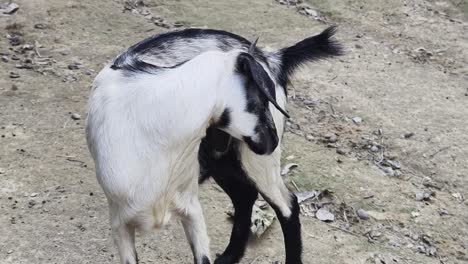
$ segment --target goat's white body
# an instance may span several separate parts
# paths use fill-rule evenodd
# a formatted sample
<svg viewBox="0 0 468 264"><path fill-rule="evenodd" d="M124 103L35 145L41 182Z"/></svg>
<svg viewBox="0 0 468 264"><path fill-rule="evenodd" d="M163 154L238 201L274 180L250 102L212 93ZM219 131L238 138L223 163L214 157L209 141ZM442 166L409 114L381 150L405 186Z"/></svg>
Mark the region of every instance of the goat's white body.
<svg viewBox="0 0 468 264"><path fill-rule="evenodd" d="M232 71L236 56L218 52L207 52L176 68L151 74L144 73L130 74L114 70L107 66L96 77L89 103L89 110L86 129L89 148L95 161L97 178L109 201L111 222L122 259L132 254L131 229L124 227L129 224L145 230L163 226L169 219L172 213L181 216L187 236L201 241L190 241L193 247L198 248L201 255L208 252L208 239L198 198L198 182L199 174L198 151L200 143L208 126L221 115L224 108L245 101L245 95L241 89L229 89L241 84L242 80L234 75L226 77L227 70ZM252 133L256 120L255 115L233 114L234 122L247 125L231 131L233 136ZM231 111L245 108L241 105ZM195 237L192 232L198 233Z"/></svg>

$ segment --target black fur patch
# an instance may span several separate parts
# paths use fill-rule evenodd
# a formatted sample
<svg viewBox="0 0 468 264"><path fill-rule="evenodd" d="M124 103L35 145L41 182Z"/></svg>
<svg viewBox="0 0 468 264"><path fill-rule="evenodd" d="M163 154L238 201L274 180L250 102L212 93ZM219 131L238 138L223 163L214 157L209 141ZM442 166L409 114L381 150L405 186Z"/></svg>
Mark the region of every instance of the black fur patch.
<svg viewBox="0 0 468 264"><path fill-rule="evenodd" d="M206 256L204 256L202 260L201 264L210 264L210 261L208 257Z"/></svg>
<svg viewBox="0 0 468 264"><path fill-rule="evenodd" d="M219 119L214 126L218 128L224 128L228 127L231 121L231 110L228 108L226 108L221 115Z"/></svg>
<svg viewBox="0 0 468 264"><path fill-rule="evenodd" d="M223 51L228 51L235 48L245 49L247 50L251 43L246 39L238 35L226 31L210 29L200 29L192 28L178 31L169 32L152 36L132 46L116 58L111 68L115 70L119 69L131 72L145 72L150 73L158 70L177 67L181 64L176 55L173 65L168 67L157 66L138 59L140 55L151 56L157 54L174 52L174 54L182 54L183 50L175 50L171 48L179 41L192 41L185 47L189 50L198 45L199 40L209 39L215 41L216 48ZM267 63L266 57L260 49L255 48L254 53L255 57ZM214 47L205 47L204 51L201 45L199 53L195 52L192 57L194 57L205 51L212 49Z"/></svg>
<svg viewBox="0 0 468 264"><path fill-rule="evenodd" d="M210 127L207 131L206 135L205 140L213 150L217 152L217 155L226 153L229 149L230 143L231 143L233 138L230 135L223 131L213 127Z"/></svg>
<svg viewBox="0 0 468 264"><path fill-rule="evenodd" d="M284 87L289 83L289 79L295 69L305 63L343 54L343 48L337 41L332 38L336 31L336 27L333 26L326 29L321 33L303 40L290 47L282 49L279 53L281 56L281 69L278 78L279 83Z"/></svg>

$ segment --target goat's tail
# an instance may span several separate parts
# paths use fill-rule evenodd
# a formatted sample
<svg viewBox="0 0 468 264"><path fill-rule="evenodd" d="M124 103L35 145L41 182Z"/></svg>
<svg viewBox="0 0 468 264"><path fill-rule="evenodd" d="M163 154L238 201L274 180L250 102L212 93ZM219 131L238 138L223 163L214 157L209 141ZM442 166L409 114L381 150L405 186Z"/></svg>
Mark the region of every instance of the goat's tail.
<svg viewBox="0 0 468 264"><path fill-rule="evenodd" d="M305 39L292 46L284 48L276 52L274 55L276 57L274 61L280 63L278 73L278 78L283 85L285 85L289 82L289 78L298 67L306 63L330 57L342 55L344 53L341 44L336 41L333 37L336 31L336 27L334 26L329 27L319 34Z"/></svg>

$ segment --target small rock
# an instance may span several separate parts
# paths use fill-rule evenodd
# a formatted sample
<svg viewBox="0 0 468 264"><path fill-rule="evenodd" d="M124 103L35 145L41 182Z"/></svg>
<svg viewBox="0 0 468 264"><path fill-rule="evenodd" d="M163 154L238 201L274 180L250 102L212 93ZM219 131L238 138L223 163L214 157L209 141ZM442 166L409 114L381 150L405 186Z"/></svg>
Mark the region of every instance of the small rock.
<svg viewBox="0 0 468 264"><path fill-rule="evenodd" d="M45 29L48 27L44 24L42 23L38 23L34 25L34 28L37 29Z"/></svg>
<svg viewBox="0 0 468 264"><path fill-rule="evenodd" d="M402 136L406 139L408 139L414 136L416 134L412 132L407 132L409 133L406 133Z"/></svg>
<svg viewBox="0 0 468 264"><path fill-rule="evenodd" d="M359 124L362 123L362 118L358 117L353 117L352 120L355 124Z"/></svg>
<svg viewBox="0 0 468 264"><path fill-rule="evenodd" d="M368 220L370 217L368 213L364 210L362 209L358 209L356 212L357 216L361 219L364 220Z"/></svg>
<svg viewBox="0 0 468 264"><path fill-rule="evenodd" d="M390 167L382 167L382 169L386 175L387 174L389 176L395 176L394 170Z"/></svg>
<svg viewBox="0 0 468 264"><path fill-rule="evenodd" d="M424 253L425 255L426 251L426 250L424 246L420 245L417 247L417 251L420 253Z"/></svg>
<svg viewBox="0 0 468 264"><path fill-rule="evenodd" d="M35 206L36 204L37 203L33 200L30 200L28 204L28 207L31 208Z"/></svg>
<svg viewBox="0 0 468 264"><path fill-rule="evenodd" d="M452 197L456 198L457 200L462 201L464 200L463 196L459 193L452 193L452 195L451 193Z"/></svg>
<svg viewBox="0 0 468 264"><path fill-rule="evenodd" d="M0 174L5 174L6 170L7 169L1 168L0 169Z"/></svg>
<svg viewBox="0 0 468 264"><path fill-rule="evenodd" d="M2 4L0 7L0 11L4 14L10 15L14 13L19 9L19 5L10 1L8 4Z"/></svg>
<svg viewBox="0 0 468 264"><path fill-rule="evenodd" d="M78 80L75 76L69 75L67 75L63 80L63 82L74 82Z"/></svg>
<svg viewBox="0 0 468 264"><path fill-rule="evenodd" d="M438 211L440 216L449 215L449 214L448 210L444 208L440 208Z"/></svg>
<svg viewBox="0 0 468 264"><path fill-rule="evenodd" d="M79 69L79 65L76 63L72 63L74 64L70 64L67 66L69 70L78 70Z"/></svg>
<svg viewBox="0 0 468 264"><path fill-rule="evenodd" d="M420 216L420 213L415 211L412 211L411 214L412 218L416 218Z"/></svg>
<svg viewBox="0 0 468 264"><path fill-rule="evenodd" d="M325 208L320 208L316 213L316 218L324 222L331 222L335 220L335 216Z"/></svg>
<svg viewBox="0 0 468 264"><path fill-rule="evenodd" d="M401 169L401 165L398 161L392 160L385 160L385 163L389 165L394 169Z"/></svg>
<svg viewBox="0 0 468 264"><path fill-rule="evenodd" d="M23 50L33 50L34 46L31 44L25 44L20 48Z"/></svg>
<svg viewBox="0 0 468 264"><path fill-rule="evenodd" d="M14 72L10 72L9 77L13 79L19 78L21 76L19 74Z"/></svg>
<svg viewBox="0 0 468 264"><path fill-rule="evenodd" d="M424 193L422 192L417 192L415 195L416 202L417 201L422 201L424 198Z"/></svg>
<svg viewBox="0 0 468 264"><path fill-rule="evenodd" d="M39 194L37 193L32 193L28 196L33 197L35 197Z"/></svg>
<svg viewBox="0 0 468 264"><path fill-rule="evenodd" d="M394 170L393 176L396 177L401 177L402 176L402 172L401 171L396 169L397 170Z"/></svg>
<svg viewBox="0 0 468 264"><path fill-rule="evenodd" d="M77 113L73 113L71 116L72 119L75 120L80 120L81 119L81 115L80 115Z"/></svg>
<svg viewBox="0 0 468 264"><path fill-rule="evenodd" d="M373 152L378 152L379 151L379 147L375 145L373 145L372 147L371 145L370 151Z"/></svg>
<svg viewBox="0 0 468 264"><path fill-rule="evenodd" d="M342 148L337 148L336 150L337 154L344 155L346 155L346 150L345 150Z"/></svg>
<svg viewBox="0 0 468 264"><path fill-rule="evenodd" d="M382 237L383 234L381 232L374 230L371 231L367 233L368 237L374 240L379 239L377 238Z"/></svg>
<svg viewBox="0 0 468 264"><path fill-rule="evenodd" d="M332 143L336 143L338 140L337 135L334 133L328 133L323 137L328 141L326 142Z"/></svg>
<svg viewBox="0 0 468 264"><path fill-rule="evenodd" d="M309 141L313 141L315 139L314 136L313 136L309 134L309 135L306 136L306 139Z"/></svg>
<svg viewBox="0 0 468 264"><path fill-rule="evenodd" d="M7 254L12 254L13 252L13 250L9 250L8 249Z"/></svg>
<svg viewBox="0 0 468 264"><path fill-rule="evenodd" d="M398 242L391 240L388 242L389 246L396 248L400 247L401 246Z"/></svg>

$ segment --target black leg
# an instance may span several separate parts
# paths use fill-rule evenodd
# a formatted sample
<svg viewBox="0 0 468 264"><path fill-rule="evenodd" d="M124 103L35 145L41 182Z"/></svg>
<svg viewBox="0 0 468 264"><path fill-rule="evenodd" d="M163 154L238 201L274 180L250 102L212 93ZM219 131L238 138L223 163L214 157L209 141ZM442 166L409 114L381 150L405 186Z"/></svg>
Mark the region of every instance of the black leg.
<svg viewBox="0 0 468 264"><path fill-rule="evenodd" d="M225 133L219 130L209 129L207 132L207 137L202 141L199 151L199 159L201 170L200 182L211 176L230 198L235 209L233 226L229 244L223 253L215 260L214 264L225 264L238 263L243 256L248 242L250 233L251 217L253 205L258 196L258 192L255 186L247 177L240 163L238 149L238 142L234 140L226 140Z"/></svg>
<svg viewBox="0 0 468 264"><path fill-rule="evenodd" d="M234 221L229 244L223 253L216 259L215 264L225 264L238 263L243 256L249 239L251 222L251 217L253 205L258 196L258 193L255 187L250 184L238 179L239 175L231 175L232 173L218 174L214 174L213 177L216 181L230 197L233 203L235 211L234 216Z"/></svg>
<svg viewBox="0 0 468 264"><path fill-rule="evenodd" d="M285 217L279 207L273 203L265 196L264 197L269 203L275 211L279 221L282 228L284 239L286 255L286 264L302 264L302 258L301 260L302 250L301 227L299 216L300 210L297 198L294 194L291 194L291 198L290 205L291 214L289 217Z"/></svg>

